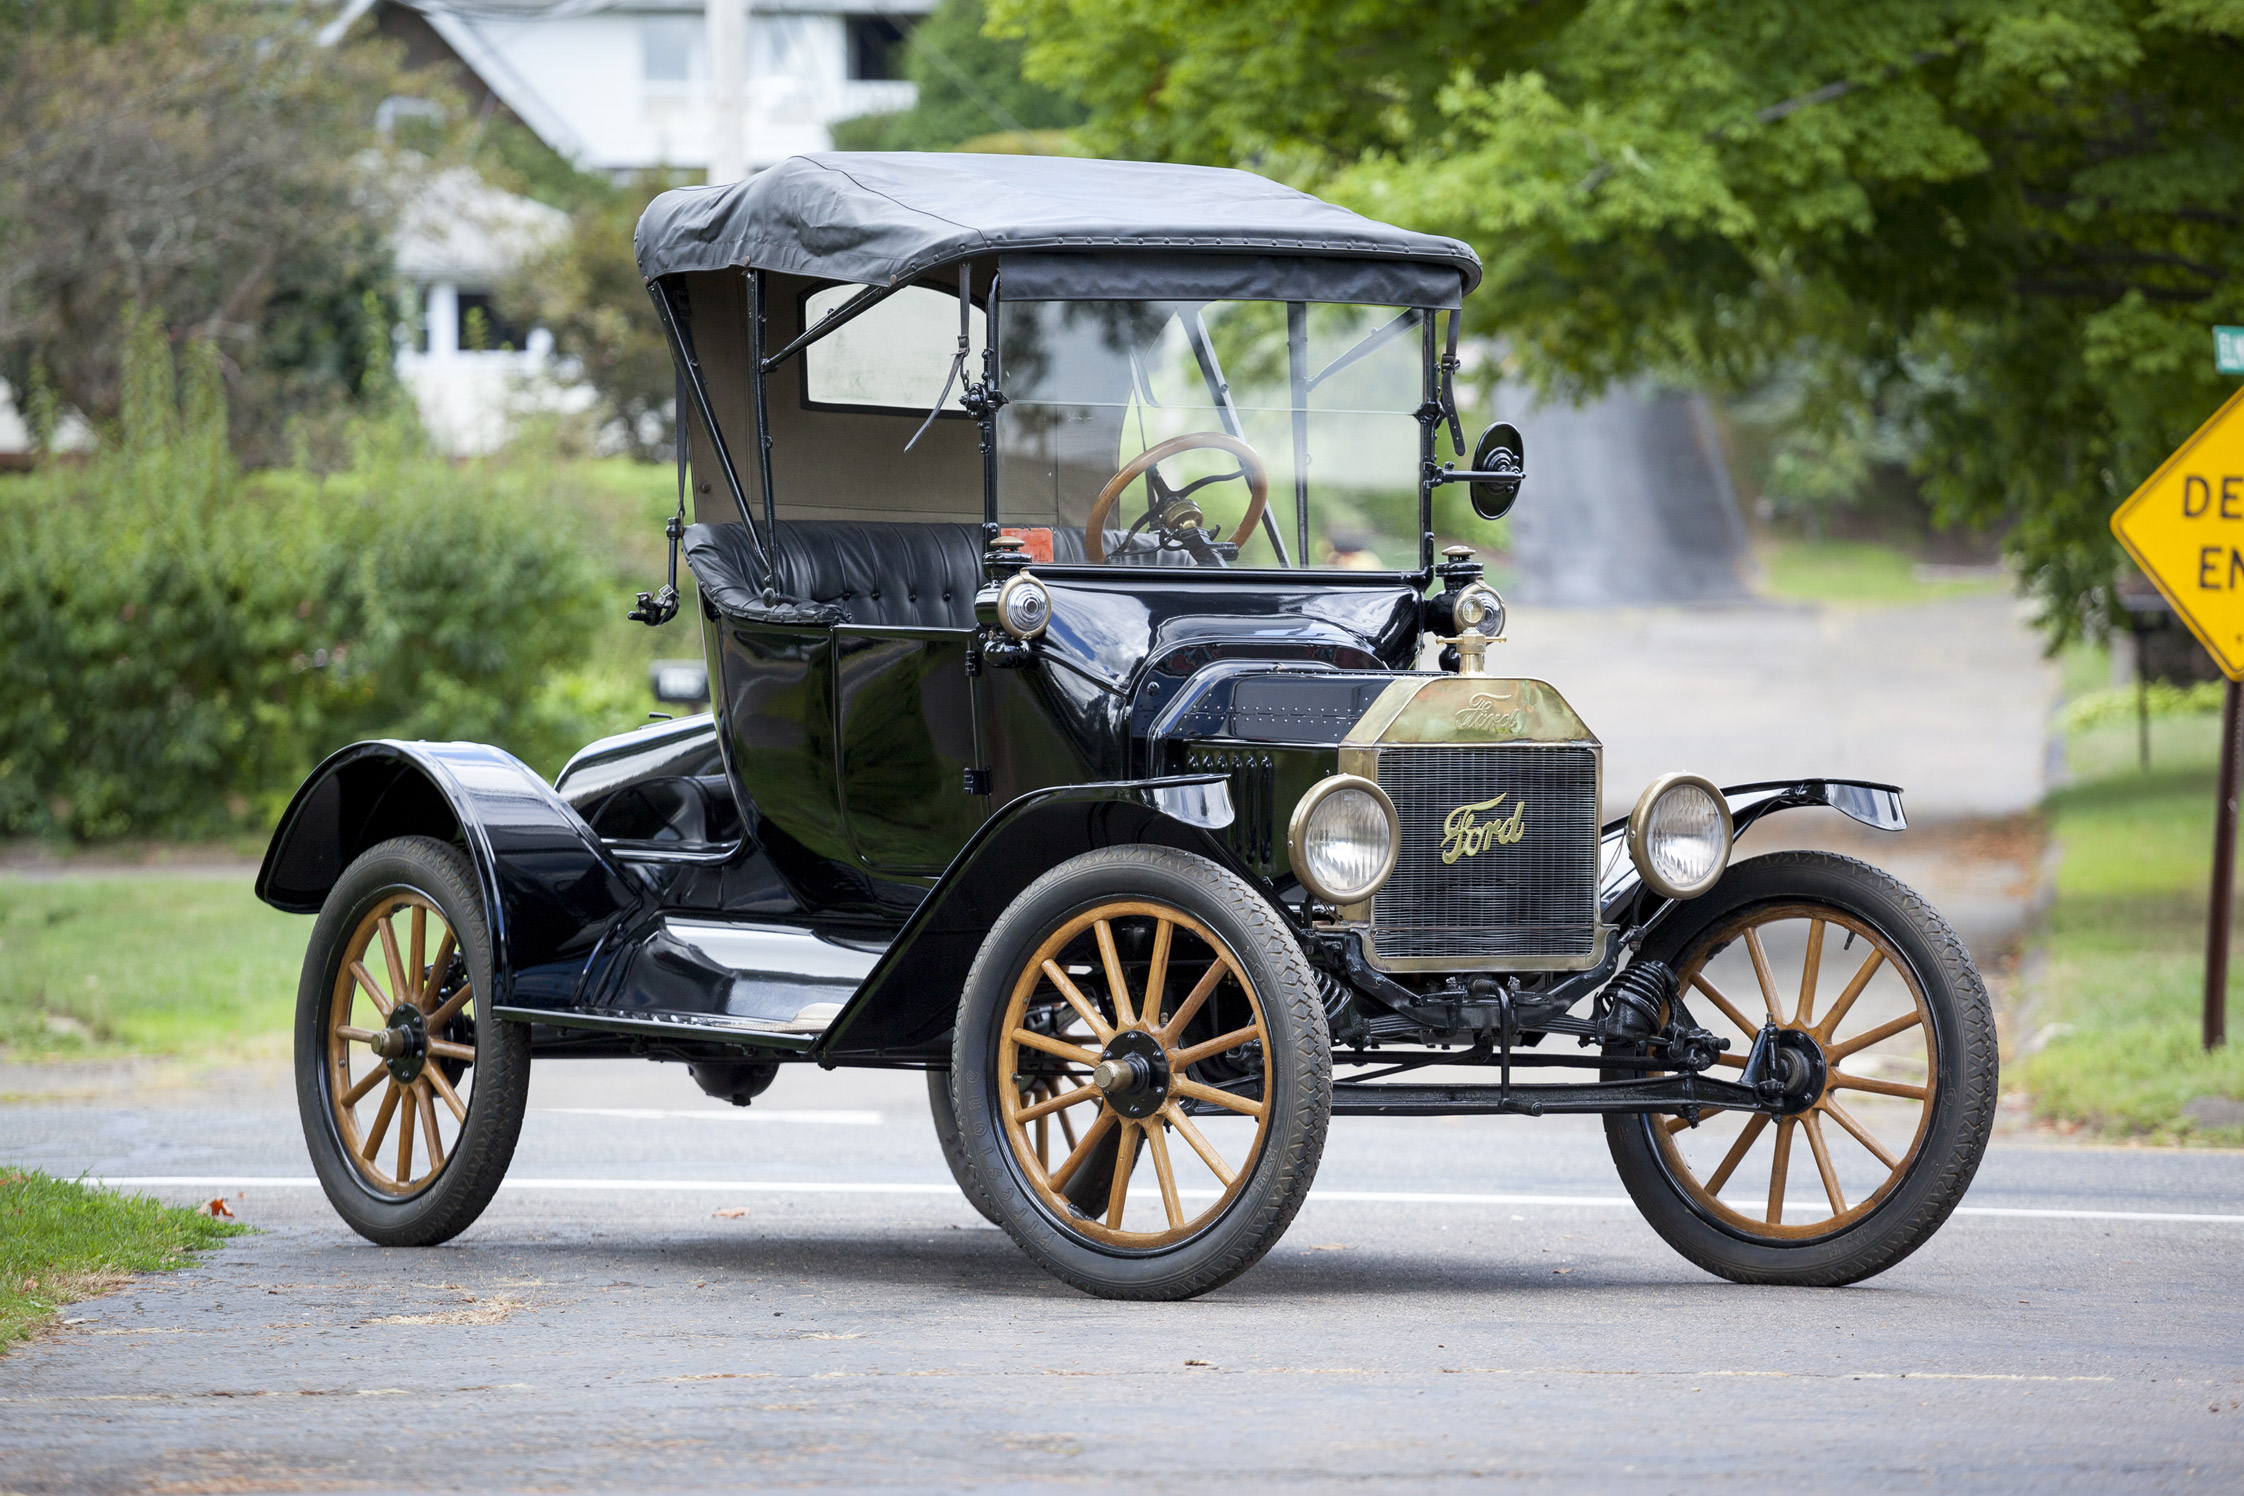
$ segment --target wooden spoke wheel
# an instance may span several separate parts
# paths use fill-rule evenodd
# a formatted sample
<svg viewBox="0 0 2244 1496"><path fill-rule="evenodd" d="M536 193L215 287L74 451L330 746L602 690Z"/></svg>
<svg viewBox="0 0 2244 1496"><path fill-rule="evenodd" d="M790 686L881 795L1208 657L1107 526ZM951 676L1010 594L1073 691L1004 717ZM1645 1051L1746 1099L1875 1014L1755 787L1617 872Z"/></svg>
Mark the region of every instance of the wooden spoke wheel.
<svg viewBox="0 0 2244 1496"><path fill-rule="evenodd" d="M299 995L296 1052L299 1107L313 1160L332 1205L355 1230L384 1245L423 1245L445 1240L472 1222L493 1195L511 1157L526 1101L529 1065L528 1030L487 1012L492 950L474 871L460 850L426 837L407 837L380 844L354 861L331 890L313 930Z"/></svg>
<svg viewBox="0 0 2244 1496"><path fill-rule="evenodd" d="M951 1073L961 1147L980 1199L1029 1255L1072 1284L1107 1297L1175 1299L1207 1291L1252 1265L1282 1233L1312 1180L1330 1110L1330 1060L1323 1008L1297 941L1255 890L1213 862L1166 848L1126 846L1086 854L1052 870L1023 893L992 928L969 979L956 1030Z"/></svg>
<svg viewBox="0 0 2244 1496"><path fill-rule="evenodd" d="M1181 910L1139 898L1099 903L1062 923L1034 952L1015 980L999 1044L999 1070L1013 1081L1000 1092L1005 1137L1017 1167L1056 1222L1090 1241L1117 1247L1156 1248L1184 1240L1229 1207L1263 1142L1268 1120L1260 1058L1269 1041L1262 1005L1239 960L1213 932Z"/></svg>
<svg viewBox="0 0 2244 1496"><path fill-rule="evenodd" d="M442 1171L467 1119L473 1090L475 991L460 957L456 935L433 900L414 889L397 889L382 897L363 916L346 944L331 1001L328 1026L329 1103L353 1167L370 1186L386 1193L407 1196L427 1186Z"/></svg>
<svg viewBox="0 0 2244 1496"><path fill-rule="evenodd" d="M1735 1077L1763 1027L1773 1026L1800 1059L1810 1085L1805 1104L1786 1114L1728 1112L1608 1118L1608 1134L1625 1182L1670 1243L1718 1273L1746 1281L1838 1283L1879 1272L1921 1244L1959 1199L1984 1149L1997 1087L1991 1011L1975 968L1952 929L1903 885L1861 863L1820 853L1787 853L1739 864L1713 892L1681 908L1647 941L1646 952L1673 965L1690 1020L1730 1042L1711 1075Z"/></svg>

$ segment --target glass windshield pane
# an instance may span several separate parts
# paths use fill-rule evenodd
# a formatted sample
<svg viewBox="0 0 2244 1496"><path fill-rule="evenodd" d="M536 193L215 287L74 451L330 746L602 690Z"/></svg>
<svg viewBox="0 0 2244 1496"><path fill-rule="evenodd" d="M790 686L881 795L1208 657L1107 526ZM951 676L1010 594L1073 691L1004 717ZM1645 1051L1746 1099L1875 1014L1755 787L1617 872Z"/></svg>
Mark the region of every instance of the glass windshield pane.
<svg viewBox="0 0 2244 1496"><path fill-rule="evenodd" d="M999 416L999 505L1002 524L1029 532L1031 552L1041 553L1049 530L1053 559L1122 565L1284 567L1414 570L1421 564L1416 507L1422 355L1420 313L1401 308L1297 302L1006 301L1000 320L1001 378L1007 402ZM1265 491L1265 516L1248 528L1256 477Z"/></svg>

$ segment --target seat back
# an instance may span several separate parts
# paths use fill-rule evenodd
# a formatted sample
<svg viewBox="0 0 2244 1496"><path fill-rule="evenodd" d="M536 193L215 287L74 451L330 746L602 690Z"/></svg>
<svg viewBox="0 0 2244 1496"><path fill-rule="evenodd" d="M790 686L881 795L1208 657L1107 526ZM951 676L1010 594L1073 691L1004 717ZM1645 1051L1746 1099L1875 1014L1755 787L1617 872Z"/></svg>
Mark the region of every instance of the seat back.
<svg viewBox="0 0 2244 1496"><path fill-rule="evenodd" d="M973 600L982 578L981 526L964 523L905 523L782 520L777 527L776 568L780 593L801 602L840 605L851 624L896 628L967 628L973 625Z"/></svg>

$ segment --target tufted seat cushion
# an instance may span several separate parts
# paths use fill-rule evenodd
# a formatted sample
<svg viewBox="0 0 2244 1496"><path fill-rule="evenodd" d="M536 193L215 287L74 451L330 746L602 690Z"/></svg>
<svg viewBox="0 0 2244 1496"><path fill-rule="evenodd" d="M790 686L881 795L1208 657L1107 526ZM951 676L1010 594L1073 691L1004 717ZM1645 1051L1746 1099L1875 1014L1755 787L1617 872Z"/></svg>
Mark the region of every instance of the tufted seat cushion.
<svg viewBox="0 0 2244 1496"><path fill-rule="evenodd" d="M973 598L982 580L982 530L979 524L828 521L781 521L777 528L777 587L782 596L797 603L838 606L853 624L896 628L973 627ZM705 597L723 612L740 616L757 607L761 595L744 526L695 524L685 532L685 557ZM1083 560L1082 535L1074 528L1059 528L1053 534L1055 563L1080 564ZM1120 564L1190 566L1190 559L1177 552L1150 552Z"/></svg>

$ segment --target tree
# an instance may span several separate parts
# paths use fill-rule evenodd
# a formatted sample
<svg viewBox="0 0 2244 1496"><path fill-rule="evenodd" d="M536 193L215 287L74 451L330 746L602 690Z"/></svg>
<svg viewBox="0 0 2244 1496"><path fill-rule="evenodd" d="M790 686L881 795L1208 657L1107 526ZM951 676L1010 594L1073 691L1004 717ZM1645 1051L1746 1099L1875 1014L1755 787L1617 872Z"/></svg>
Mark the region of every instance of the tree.
<svg viewBox="0 0 2244 1496"><path fill-rule="evenodd" d="M388 290L387 205L379 199L379 174L363 169L379 101L401 88L390 49L368 41L322 49L310 9L228 0L196 5L65 0L9 6L0 56L0 367L23 389L42 379L100 425L114 421L122 403L118 309L131 302L158 318L175 346L207 340L221 357L238 440L253 459L285 456L289 418L352 401L384 339L368 336L368 293Z"/></svg>
<svg viewBox="0 0 2244 1496"><path fill-rule="evenodd" d="M896 45L905 75L918 86L918 101L911 110L836 122L832 131L838 150L948 150L981 138L1004 135L1015 148L1032 142L1019 139L1068 128L1081 120L1084 111L1060 94L1022 77L1022 42L987 34L982 0L944 0Z"/></svg>
<svg viewBox="0 0 2244 1496"><path fill-rule="evenodd" d="M1913 433L1916 470L1944 518L2002 524L2054 641L2106 623L2116 560L2106 516L2225 393L2210 364L2208 324L2244 317L2244 112L2237 89L2244 7L2238 0L1884 0L1818 10L1776 0L1713 6L1678 0L1477 0L1446 7L1316 0L992 0L992 27L1028 41L1024 70L1088 106L1082 138L1100 153L1252 165L1382 217L1468 239L1489 272L1470 313L1548 386L1585 387L1648 369L1735 391L1785 365L1809 370L1833 433L1896 417Z"/></svg>

